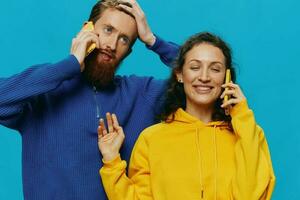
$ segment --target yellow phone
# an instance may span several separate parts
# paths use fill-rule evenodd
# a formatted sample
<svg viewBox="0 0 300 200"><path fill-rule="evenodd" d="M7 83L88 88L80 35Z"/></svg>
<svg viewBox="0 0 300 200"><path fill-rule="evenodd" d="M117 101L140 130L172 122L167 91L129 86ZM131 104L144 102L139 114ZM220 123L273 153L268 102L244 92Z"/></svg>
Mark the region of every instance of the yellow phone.
<svg viewBox="0 0 300 200"><path fill-rule="evenodd" d="M230 69L227 69L226 72L225 80L225 84L229 83L231 80L231 74ZM225 95L224 98L224 102L228 101L229 100L229 96L227 95ZM229 88L225 88L225 91L229 90L227 89Z"/></svg>
<svg viewBox="0 0 300 200"><path fill-rule="evenodd" d="M93 31L94 29L94 27L93 22L89 21L85 23L83 27L83 30L88 31ZM96 44L94 43L93 43L87 48L86 53L86 57L96 48Z"/></svg>

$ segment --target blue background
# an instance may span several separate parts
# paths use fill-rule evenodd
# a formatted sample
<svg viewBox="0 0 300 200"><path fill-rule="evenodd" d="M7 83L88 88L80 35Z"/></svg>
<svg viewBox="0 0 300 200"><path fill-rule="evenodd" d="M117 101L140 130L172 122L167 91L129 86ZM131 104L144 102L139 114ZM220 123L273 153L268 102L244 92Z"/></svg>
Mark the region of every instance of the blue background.
<svg viewBox="0 0 300 200"><path fill-rule="evenodd" d="M299 59L300 47L299 37L300 33L299 14L300 2L295 0L209 0L205 1L199 0L178 1L172 0L140 0L139 4L143 7L153 31L168 40L181 43L189 36L194 33L205 30L214 32L222 37L230 44L233 50L234 60L238 69L238 81L247 97L251 107L255 112L258 123L264 128L271 152L273 164L277 180L273 199L299 199L300 178L299 161L297 161L300 156L300 133L298 128L300 108L298 99L300 82L298 78L300 71ZM0 59L1 64L0 77L6 77L21 71L31 65L46 62L55 62L67 56L69 52L72 37L78 32L83 21L87 19L91 8L95 0L76 1L66 0L53 0L49 1L31 0L23 1L9 0L1 2L0 11ZM21 138L19 134L13 131L0 126L0 200L23 200L22 192L21 167ZM163 66L156 55L145 49L143 44L139 42L135 45L133 54L123 63L119 73L124 74L152 75L158 78L167 78L169 72L167 68Z"/></svg>

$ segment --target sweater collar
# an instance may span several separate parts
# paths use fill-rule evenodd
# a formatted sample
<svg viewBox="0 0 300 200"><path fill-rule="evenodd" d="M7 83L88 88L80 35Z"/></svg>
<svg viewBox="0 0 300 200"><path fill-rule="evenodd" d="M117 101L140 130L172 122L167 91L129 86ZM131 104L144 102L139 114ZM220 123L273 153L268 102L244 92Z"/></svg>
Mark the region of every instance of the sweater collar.
<svg viewBox="0 0 300 200"><path fill-rule="evenodd" d="M88 81L86 80L84 76L80 76L81 82L84 82L86 85L94 90L96 88L97 91L112 91L114 90L121 84L122 78L120 75L115 75L115 76L112 82L104 88L97 88Z"/></svg>

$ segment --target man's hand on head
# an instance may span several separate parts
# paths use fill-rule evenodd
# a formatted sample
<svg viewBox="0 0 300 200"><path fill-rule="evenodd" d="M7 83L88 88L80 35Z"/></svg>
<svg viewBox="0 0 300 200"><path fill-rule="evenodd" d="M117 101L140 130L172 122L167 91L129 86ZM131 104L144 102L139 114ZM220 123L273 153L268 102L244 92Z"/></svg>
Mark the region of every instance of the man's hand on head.
<svg viewBox="0 0 300 200"><path fill-rule="evenodd" d="M139 39L144 43L150 46L152 46L155 42L156 39L149 25L148 24L146 17L143 11L136 0L122 0L120 4L117 7L117 8L126 12L134 17L136 21L137 25Z"/></svg>

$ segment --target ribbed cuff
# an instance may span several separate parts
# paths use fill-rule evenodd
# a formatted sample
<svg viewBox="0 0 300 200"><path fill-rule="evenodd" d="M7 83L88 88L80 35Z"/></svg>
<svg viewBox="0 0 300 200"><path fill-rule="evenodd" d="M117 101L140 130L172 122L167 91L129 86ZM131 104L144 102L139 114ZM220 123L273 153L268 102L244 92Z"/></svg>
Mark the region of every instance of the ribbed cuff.
<svg viewBox="0 0 300 200"><path fill-rule="evenodd" d="M105 161L103 158L102 161L104 165L103 166L111 168L112 167L113 167L122 162L120 154L118 154L115 158L109 161Z"/></svg>
<svg viewBox="0 0 300 200"><path fill-rule="evenodd" d="M59 71L63 76L68 77L73 77L75 75L79 75L81 73L80 70L80 65L77 59L74 55L69 55L69 56L62 60L56 64L59 69Z"/></svg>
<svg viewBox="0 0 300 200"><path fill-rule="evenodd" d="M233 107L230 111L231 118L232 117L238 115L241 113L245 112L245 111L249 110L248 103L247 105L247 101L246 99L237 104L233 106Z"/></svg>
<svg viewBox="0 0 300 200"><path fill-rule="evenodd" d="M152 46L145 44L147 45L145 45L147 49L154 51L155 51L159 48L162 41L161 38L154 34L155 40L154 44Z"/></svg>

